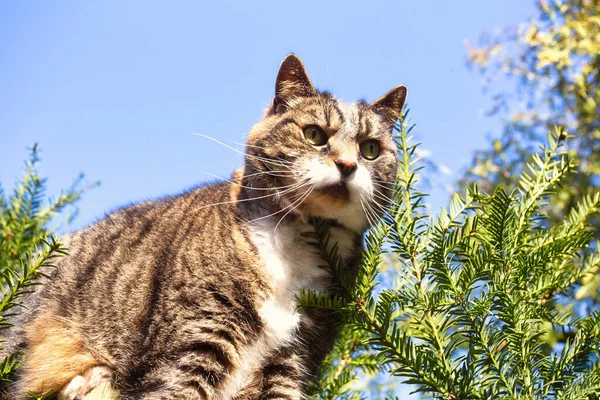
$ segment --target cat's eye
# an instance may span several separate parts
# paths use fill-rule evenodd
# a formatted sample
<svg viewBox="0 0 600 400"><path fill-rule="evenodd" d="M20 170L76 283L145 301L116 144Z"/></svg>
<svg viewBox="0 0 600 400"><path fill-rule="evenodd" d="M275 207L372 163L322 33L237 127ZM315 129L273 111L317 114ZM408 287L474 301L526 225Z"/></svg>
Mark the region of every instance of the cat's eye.
<svg viewBox="0 0 600 400"><path fill-rule="evenodd" d="M304 128L303 132L304 136L308 143L314 146L321 146L326 144L328 140L328 136L324 133L322 129L317 126L312 125Z"/></svg>
<svg viewBox="0 0 600 400"><path fill-rule="evenodd" d="M367 140L359 144L360 152L363 157L369 160L374 160L379 156L380 152L380 147L379 143L375 140Z"/></svg>

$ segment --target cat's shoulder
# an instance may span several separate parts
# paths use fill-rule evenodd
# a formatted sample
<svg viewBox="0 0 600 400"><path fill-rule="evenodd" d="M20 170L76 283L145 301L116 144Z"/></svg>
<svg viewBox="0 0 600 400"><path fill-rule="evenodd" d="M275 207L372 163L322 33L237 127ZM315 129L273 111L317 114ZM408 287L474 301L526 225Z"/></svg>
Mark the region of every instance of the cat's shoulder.
<svg viewBox="0 0 600 400"><path fill-rule="evenodd" d="M193 186L181 192L135 202L120 206L108 212L91 224L79 230L64 235L62 241L68 244L83 237L105 233L125 228L131 229L141 224L160 224L164 219L164 223L173 223L175 215L180 214L184 216L185 212L202 210L211 204L227 201L231 185L221 182Z"/></svg>

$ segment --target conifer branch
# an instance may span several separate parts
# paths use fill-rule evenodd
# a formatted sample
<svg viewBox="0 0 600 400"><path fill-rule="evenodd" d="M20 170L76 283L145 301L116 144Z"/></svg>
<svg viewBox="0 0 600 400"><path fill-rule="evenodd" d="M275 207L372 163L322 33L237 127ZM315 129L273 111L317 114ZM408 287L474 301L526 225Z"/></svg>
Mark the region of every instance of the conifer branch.
<svg viewBox="0 0 600 400"><path fill-rule="evenodd" d="M424 195L415 189L418 168L413 157L416 152L402 128L398 139L400 167L394 202L388 215L366 235L365 248L354 285L345 285L344 295L328 299L305 295L303 306L324 307L342 315L351 335L368 335L368 345L360 357L389 365L390 373L417 387L417 391L436 398L455 399L503 398L522 399L568 398L572 395L599 396L598 378L588 378L586 374L597 371L596 361L600 346L600 333L598 312L583 318L556 311L556 302L563 296L568 296L581 279L599 268L600 255L597 243L593 243L588 220L598 212L600 196L594 193L584 198L562 223L550 223L544 213L547 206L546 197L572 167L560 145L567 135L558 129L547 137L549 142L521 176L521 189L511 192L499 187L490 195L479 191L476 185L469 186L463 196L454 195L449 206L434 219L428 215L421 202ZM392 251L400 279L395 287L377 288L383 283L379 268L384 252ZM550 328L572 332L559 355L550 351L552 345L545 340ZM327 253L332 246L327 231L320 231L327 240L320 247L323 258L332 264L329 269L334 274L341 273L338 255ZM350 366L348 352L338 348L332 356L338 366L337 375Z"/></svg>

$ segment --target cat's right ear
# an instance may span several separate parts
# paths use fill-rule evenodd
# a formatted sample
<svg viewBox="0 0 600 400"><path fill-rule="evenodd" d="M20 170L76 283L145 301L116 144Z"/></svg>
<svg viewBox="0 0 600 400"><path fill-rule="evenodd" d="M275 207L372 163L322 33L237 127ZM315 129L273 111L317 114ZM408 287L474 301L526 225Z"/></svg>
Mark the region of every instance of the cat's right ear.
<svg viewBox="0 0 600 400"><path fill-rule="evenodd" d="M371 104L369 108L384 117L390 124L394 125L401 115L407 95L407 86L402 85L395 88Z"/></svg>
<svg viewBox="0 0 600 400"><path fill-rule="evenodd" d="M290 54L282 62L276 79L275 96L273 106L275 113L286 111L288 102L293 99L298 97L315 96L317 93L309 79L303 64L301 60L295 54Z"/></svg>

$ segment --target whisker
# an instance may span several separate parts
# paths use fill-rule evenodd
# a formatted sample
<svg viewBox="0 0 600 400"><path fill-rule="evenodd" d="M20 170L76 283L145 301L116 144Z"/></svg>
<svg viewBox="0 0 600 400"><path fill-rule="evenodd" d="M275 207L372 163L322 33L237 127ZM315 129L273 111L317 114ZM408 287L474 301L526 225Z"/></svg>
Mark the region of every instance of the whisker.
<svg viewBox="0 0 600 400"><path fill-rule="evenodd" d="M263 146L248 144L247 142L246 144L229 140L229 142L242 146L257 148L263 150L267 151L267 148ZM291 153L286 153L287 156L290 156L294 158L298 158L300 155L295 154ZM277 157L277 159L283 161L281 162L285 162L292 163L288 160L286 160L280 157Z"/></svg>
<svg viewBox="0 0 600 400"><path fill-rule="evenodd" d="M373 195L371 199L371 201L367 201L367 205L371 210L371 211L377 215L377 211L379 211L382 215L377 217L377 219L382 218L385 214L389 215L389 208L385 207L376 200L376 198L378 198L388 204L394 204L396 203L390 201L386 196L380 196L376 193L373 193Z"/></svg>
<svg viewBox="0 0 600 400"><path fill-rule="evenodd" d="M270 191L274 190L285 189L293 186L298 184L298 183L282 186L277 186L266 188L247 186L238 183L211 173L203 171L197 171L199 172L220 179L224 181L238 186L243 188L261 191Z"/></svg>
<svg viewBox="0 0 600 400"><path fill-rule="evenodd" d="M394 220L388 209L383 209L383 206L376 201L373 201L372 206L373 207L377 207L380 211L381 209L382 214L381 218L382 218L387 215L389 217L393 220ZM388 223L388 229L390 229L394 233L399 235L398 231L395 226L395 224L389 225Z"/></svg>
<svg viewBox="0 0 600 400"><path fill-rule="evenodd" d="M372 196L376 196L381 199L387 202L393 202L393 200L375 188L371 188L373 189Z"/></svg>
<svg viewBox="0 0 600 400"><path fill-rule="evenodd" d="M287 206L282 209L268 215L256 218L256 219L248 221L243 224L244 226L255 222L260 220L265 219L272 216L280 213L286 210L290 207L293 206L294 203ZM309 186L309 184L305 184L305 185L296 189L299 189L306 186Z"/></svg>
<svg viewBox="0 0 600 400"><path fill-rule="evenodd" d="M368 203L366 206L367 207L367 211L370 213L372 221L372 225L370 226L375 226L379 220L380 218Z"/></svg>
<svg viewBox="0 0 600 400"><path fill-rule="evenodd" d="M375 187L373 187L374 194L378 194L380 198L387 202L391 204L397 204L394 199L393 199L386 195Z"/></svg>
<svg viewBox="0 0 600 400"><path fill-rule="evenodd" d="M270 171L262 171L250 174L245 174L244 177L246 178L261 175L265 175L280 177L288 177L293 176L299 173L299 171L276 171L277 173L276 175L273 170L268 170ZM278 174L282 174L283 175L278 175Z"/></svg>
<svg viewBox="0 0 600 400"><path fill-rule="evenodd" d="M394 188L386 186L374 181L372 181L373 187L376 187L383 191L390 192L390 193L392 196L395 192Z"/></svg>
<svg viewBox="0 0 600 400"><path fill-rule="evenodd" d="M398 204L388 198L378 194L374 192L372 195L374 201L375 197L376 198L386 203L390 206L398 205Z"/></svg>
<svg viewBox="0 0 600 400"><path fill-rule="evenodd" d="M363 212L366 218L368 223L370 227L371 226L371 222L368 215L367 214L362 197L362 194L361 196L360 203L363 210Z"/></svg>
<svg viewBox="0 0 600 400"><path fill-rule="evenodd" d="M392 189L388 187L383 186L375 182L372 182L373 187L375 188L379 188L379 189L387 192L391 192L392 195L394 193Z"/></svg>
<svg viewBox="0 0 600 400"><path fill-rule="evenodd" d="M361 200L361 204L363 208L364 212L370 227L374 226L374 222L372 218L373 216L368 207L368 202L363 201L365 200L361 193L360 195L359 193Z"/></svg>
<svg viewBox="0 0 600 400"><path fill-rule="evenodd" d="M229 204L233 204L241 202L245 202L250 201L262 199L279 195L285 194L302 187L307 184L303 182L297 184L298 186L287 189L283 191L270 194L261 196L244 199L240 199L229 201L220 202L206 205L203 206L198 209L199 210L213 206Z"/></svg>
<svg viewBox="0 0 600 400"><path fill-rule="evenodd" d="M191 134L202 137L208 139L225 147L231 150L250 158L258 160L267 163L269 163L287 168L289 167L280 161L276 161L272 160L266 158L253 155L247 154L228 145L218 140L207 135L202 134L194 132L190 132ZM290 165L292 163L288 162Z"/></svg>
<svg viewBox="0 0 600 400"><path fill-rule="evenodd" d="M367 209L370 210L374 220L374 225L379 221L381 217L373 207L373 203L367 203Z"/></svg>
<svg viewBox="0 0 600 400"><path fill-rule="evenodd" d="M383 181L379 179L375 178L373 178L372 181L383 185L387 185L393 187L396 185L396 182L391 182Z"/></svg>
<svg viewBox="0 0 600 400"><path fill-rule="evenodd" d="M373 209L381 212L382 216L387 214L388 216L389 214L389 209L386 208L376 201L374 199L371 204L370 204L372 208Z"/></svg>
<svg viewBox="0 0 600 400"><path fill-rule="evenodd" d="M309 197L313 190L314 190L315 186L313 185L312 187L308 189L304 196L301 198L299 203L292 208L279 220L274 229L274 234L280 224L285 218L287 215L298 207Z"/></svg>

